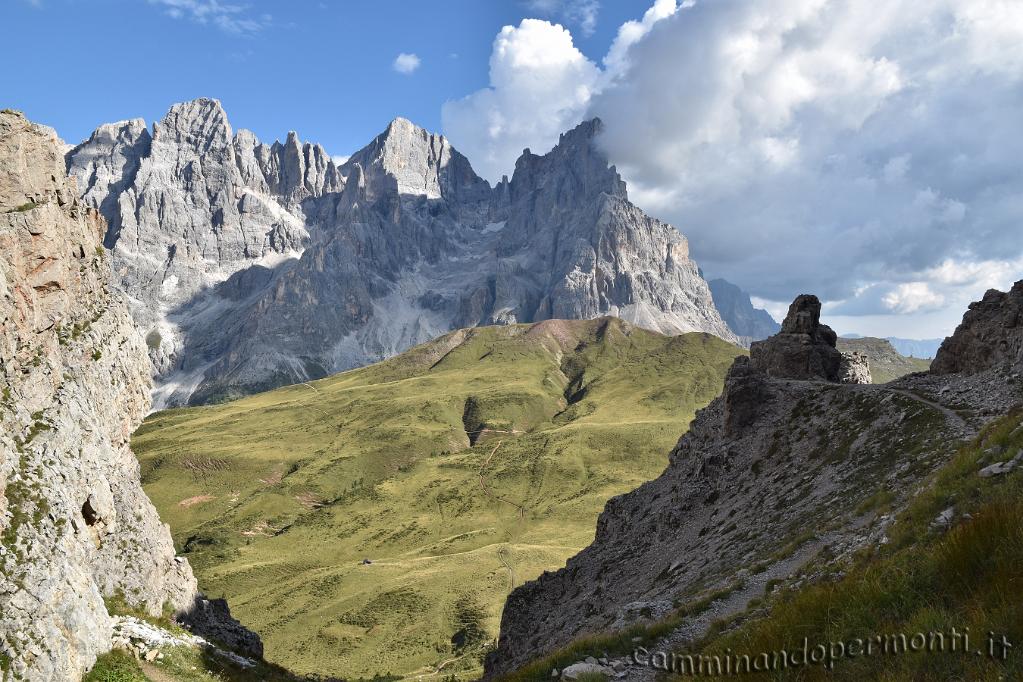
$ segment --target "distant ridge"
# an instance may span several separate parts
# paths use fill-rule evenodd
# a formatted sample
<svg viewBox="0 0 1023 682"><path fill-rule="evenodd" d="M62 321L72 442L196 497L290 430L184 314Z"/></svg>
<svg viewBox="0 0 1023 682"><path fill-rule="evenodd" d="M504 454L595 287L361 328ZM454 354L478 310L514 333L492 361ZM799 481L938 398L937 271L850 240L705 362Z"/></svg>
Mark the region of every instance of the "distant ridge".
<svg viewBox="0 0 1023 682"><path fill-rule="evenodd" d="M923 339L910 339L894 337L884 337L901 355L911 358L928 359L933 359L945 338ZM842 338L853 339L866 338L858 334L844 334Z"/></svg>
<svg viewBox="0 0 1023 682"><path fill-rule="evenodd" d="M524 150L512 176L491 187L445 139L399 117L363 149L338 166L318 144L301 143L294 132L283 142L263 144L249 131L233 130L219 101L203 98L176 105L151 130L139 119L104 125L67 154L68 169L78 180L84 203L100 210L111 224L105 240L113 255L113 284L131 296L133 316L145 335L156 370L155 407L218 401L367 364L458 328L562 318L583 320L610 314L661 333L708 332L734 343L738 340L715 308L711 293L690 255L686 238L672 226L647 216L628 199L625 183L594 142L603 125L595 118L563 134L554 149L542 156Z"/></svg>

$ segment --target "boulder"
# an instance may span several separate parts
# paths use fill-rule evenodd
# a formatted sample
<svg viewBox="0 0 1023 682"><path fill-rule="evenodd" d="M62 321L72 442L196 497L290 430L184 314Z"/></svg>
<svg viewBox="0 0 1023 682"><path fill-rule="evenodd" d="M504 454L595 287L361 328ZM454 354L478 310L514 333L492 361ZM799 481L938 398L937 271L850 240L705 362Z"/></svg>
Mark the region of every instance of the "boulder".
<svg viewBox="0 0 1023 682"><path fill-rule="evenodd" d="M597 674L609 677L614 674L613 669L600 665L595 662L591 663L587 662L580 662L566 667L561 674L562 679L571 680L575 680L582 675L591 674Z"/></svg>
<svg viewBox="0 0 1023 682"><path fill-rule="evenodd" d="M868 384L872 383L872 377L870 371L868 358L865 354L854 351L852 352L842 352L838 379L840 383L853 384Z"/></svg>

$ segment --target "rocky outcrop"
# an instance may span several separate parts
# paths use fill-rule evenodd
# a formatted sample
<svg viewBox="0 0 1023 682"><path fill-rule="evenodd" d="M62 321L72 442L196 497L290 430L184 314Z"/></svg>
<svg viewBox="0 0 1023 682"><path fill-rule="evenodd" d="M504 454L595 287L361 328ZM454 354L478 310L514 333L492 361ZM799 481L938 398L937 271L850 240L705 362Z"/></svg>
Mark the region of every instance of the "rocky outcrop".
<svg viewBox="0 0 1023 682"><path fill-rule="evenodd" d="M59 141L53 131L31 124L22 115L0 112L0 385L4 386L0 414L0 640L5 679L76 680L111 643L112 622L102 600L117 594L157 615L166 604L179 611L191 607L197 588L188 563L176 556L168 531L140 486L138 464L128 446L129 436L149 408L150 370L143 341L119 297L108 292L109 258L102 246L105 223L97 212L84 206L66 176Z"/></svg>
<svg viewBox="0 0 1023 682"><path fill-rule="evenodd" d="M843 352L842 351L837 380L841 383L852 384L868 384L872 383L872 378L868 356L857 351Z"/></svg>
<svg viewBox="0 0 1023 682"><path fill-rule="evenodd" d="M829 326L820 323L821 302L814 295L800 295L791 305L779 333L766 340L753 343L750 349L751 368L776 378L811 379L848 383L871 383L865 357L845 356L836 348L837 336Z"/></svg>
<svg viewBox="0 0 1023 682"><path fill-rule="evenodd" d="M1023 367L1023 279L1014 285L1008 293L990 289L979 302L972 303L954 334L943 342L931 366L931 371L937 374L964 373L973 374L992 369L1018 373Z"/></svg>
<svg viewBox="0 0 1023 682"><path fill-rule="evenodd" d="M507 673L568 645L573 640L654 622L715 593L713 610L680 617L652 650L671 651L706 634L714 619L738 615L774 581L789 579L826 547L823 559L839 571L857 551L883 541L890 518L864 502L881 489L892 495L891 508L900 510L926 475L955 455L957 443L975 434L990 419L1023 402L1023 385L998 367L975 374L916 374L885 385L840 384L843 363L830 329L819 323L820 305L814 296L799 296L791 307L780 334L753 346L751 358L738 358L730 371L722 394L698 415L670 455L669 465L660 477L608 502L599 519L594 542L560 569L523 584L509 595L502 617L498 648L486 661L486 677ZM986 313L971 312L949 344L962 357L982 357L990 334L979 329L1011 329L1016 315L1005 297L987 296ZM615 676L653 681L656 670L634 666Z"/></svg>
<svg viewBox="0 0 1023 682"><path fill-rule="evenodd" d="M869 337L846 338L840 337L837 342L837 347L845 356L850 354L862 356L867 362L871 379L875 383L882 383L896 379L911 373L927 371L930 365L930 361L919 358L907 357L901 354L888 339Z"/></svg>
<svg viewBox="0 0 1023 682"><path fill-rule="evenodd" d="M708 281L715 305L729 327L739 338L743 346L748 348L752 342L764 339L773 335L780 330L780 326L765 310L754 307L748 294L732 283L720 278Z"/></svg>
<svg viewBox="0 0 1023 682"><path fill-rule="evenodd" d="M591 120L564 134L556 147L543 157L524 151L512 177L492 188L442 136L431 134L404 119L395 119L381 135L337 168L318 145L301 145L292 133L284 144L263 145L244 130L234 136L218 101L198 100L174 106L147 141L137 121L105 126L68 155L68 166L81 185L84 201L103 210L110 222L116 285L133 297L133 312L147 339L157 370L156 405L203 402L321 376L378 360L457 328L475 325L614 315L660 332L707 331L734 342L738 340L718 314L707 285L689 255L686 239L671 226L648 217L628 200L625 184L594 143L601 123Z"/></svg>

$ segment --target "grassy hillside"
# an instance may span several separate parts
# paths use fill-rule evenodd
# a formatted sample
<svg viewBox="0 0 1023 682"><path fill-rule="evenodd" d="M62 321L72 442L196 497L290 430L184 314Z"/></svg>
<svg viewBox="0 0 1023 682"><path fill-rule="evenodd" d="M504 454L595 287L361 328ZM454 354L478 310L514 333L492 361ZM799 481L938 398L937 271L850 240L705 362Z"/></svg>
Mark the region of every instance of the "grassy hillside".
<svg viewBox="0 0 1023 682"><path fill-rule="evenodd" d="M868 337L862 337L853 339L843 338L838 339L837 346L840 351L849 352L857 351L866 355L868 359L873 383L886 383L905 375L915 372L920 372L929 370L931 360L902 356L887 339Z"/></svg>
<svg viewBox="0 0 1023 682"><path fill-rule="evenodd" d="M559 566L591 541L597 516L606 500L660 474L669 451L698 409L720 393L724 373L741 350L704 333L670 338L606 318L592 321L562 321L458 331L376 365L220 405L165 411L151 416L133 437L145 487L209 595L228 597L233 613L264 638L268 659L303 673L337 674L350 678L377 674L468 675L480 672L480 658L496 635L503 600L513 586Z"/></svg>
<svg viewBox="0 0 1023 682"><path fill-rule="evenodd" d="M769 601L763 616L702 645L703 654L772 652L800 647L804 637L809 638L811 650L817 643L844 643L888 636L889 653L883 653L884 639L872 647L872 655L838 657L831 671L820 665L805 666L768 678L790 680L884 680L892 682L923 680L1023 680L1023 601L1020 597L1023 581L1023 470L986 478L977 475L981 467L1010 459L1023 448L1023 413L1017 411L993 423L938 473L924 492L896 520L889 532L890 542L875 553L861 555L856 565L811 588L778 591ZM920 632L928 644L921 650L900 648L903 634L911 647ZM933 522L946 509L953 510L948 530ZM951 651L953 627L958 634L970 633L968 642L959 636L957 650ZM1001 646L1004 635L1011 648ZM851 650L866 648L849 644Z"/></svg>

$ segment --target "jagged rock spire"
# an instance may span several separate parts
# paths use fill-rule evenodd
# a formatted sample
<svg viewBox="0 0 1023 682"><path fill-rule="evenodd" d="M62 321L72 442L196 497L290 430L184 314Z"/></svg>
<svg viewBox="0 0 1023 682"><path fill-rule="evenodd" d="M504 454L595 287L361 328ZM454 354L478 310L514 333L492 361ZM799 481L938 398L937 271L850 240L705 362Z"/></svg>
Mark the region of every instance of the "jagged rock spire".
<svg viewBox="0 0 1023 682"><path fill-rule="evenodd" d="M865 356L857 354L844 354L837 350L837 334L828 326L820 322L821 302L815 295L804 294L797 297L790 306L780 332L765 340L752 343L750 351L750 365L752 369L763 372L772 377L806 380L822 380L845 383L870 383L870 375Z"/></svg>

